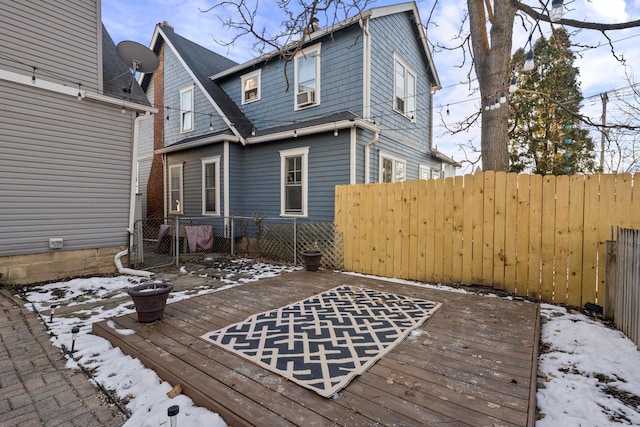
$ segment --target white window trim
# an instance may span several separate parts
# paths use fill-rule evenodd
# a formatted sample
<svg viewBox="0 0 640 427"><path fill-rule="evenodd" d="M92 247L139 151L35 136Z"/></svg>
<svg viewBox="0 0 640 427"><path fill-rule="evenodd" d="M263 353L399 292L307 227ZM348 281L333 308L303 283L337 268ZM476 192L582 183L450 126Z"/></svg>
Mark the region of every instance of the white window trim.
<svg viewBox="0 0 640 427"><path fill-rule="evenodd" d="M383 183L383 159L385 158L393 161L393 165L392 182L396 182L396 163L403 163L405 166L404 171L405 175L403 181L406 181L406 171L407 173L406 164L406 159L402 157L393 154L382 150L380 150L379 154L379 158L378 165L379 163L378 179L379 183Z"/></svg>
<svg viewBox="0 0 640 427"><path fill-rule="evenodd" d="M280 217L298 217L300 218L308 216L308 159L309 147L300 147L302 148L297 148L280 151L281 163L281 204ZM296 157L298 156L302 156L302 212L299 214L285 213L286 203L285 199L286 195L285 181L286 183L286 158L291 157Z"/></svg>
<svg viewBox="0 0 640 427"><path fill-rule="evenodd" d="M220 169L221 157L219 156L210 157L201 159L202 171L202 215L209 216L220 216ZM206 211L206 188L205 190L206 182L206 167L204 166L214 163L216 172L214 177L215 181L215 212Z"/></svg>
<svg viewBox="0 0 640 427"><path fill-rule="evenodd" d="M393 74L393 94L392 107L394 111L400 114L414 123L415 123L417 114L415 110L412 116L405 111L401 111L396 108L396 100L397 96L396 91L396 63L400 63L404 67L405 71L404 80L405 78L405 86L408 82L408 74L412 74L414 81L414 86L413 90L414 94L414 107L416 111L418 109L417 84L417 73L414 68L409 65L405 60L401 58L398 54L394 53ZM406 108L406 97L402 97L404 98Z"/></svg>
<svg viewBox="0 0 640 427"><path fill-rule="evenodd" d="M430 179L431 175L431 168L425 165L421 164L419 166L419 179ZM422 176L426 174L426 178L425 178Z"/></svg>
<svg viewBox="0 0 640 427"><path fill-rule="evenodd" d="M251 103L257 101L261 99L261 68L250 73L244 74L246 75L241 76L241 95L242 99L241 103L242 105ZM255 78L256 82L256 90L257 88L256 98L249 100L245 99L245 81Z"/></svg>
<svg viewBox="0 0 640 427"><path fill-rule="evenodd" d="M172 214L184 214L183 191L183 164L177 164L175 165L169 165L169 183L168 187L169 195L169 212ZM174 203L171 196L174 190L175 190L172 186L172 171L176 169L180 170L178 171L180 179L179 186L179 200L180 210L174 210Z"/></svg>
<svg viewBox="0 0 640 427"><path fill-rule="evenodd" d="M294 60L294 111L300 110L316 106L320 104L321 82L320 84L321 68L320 66L321 62L321 44L317 44L302 50L295 55ZM316 54L316 83L314 104L299 106L297 101L298 91L298 60L300 57L304 57L315 52Z"/></svg>
<svg viewBox="0 0 640 427"><path fill-rule="evenodd" d="M193 85L180 89L180 116L179 114L180 122L180 133L190 132L194 130L195 122L194 102L195 93ZM184 106L182 102L183 97L183 93L191 91L191 106ZM191 128L183 128L184 121L183 116L187 112L191 112Z"/></svg>

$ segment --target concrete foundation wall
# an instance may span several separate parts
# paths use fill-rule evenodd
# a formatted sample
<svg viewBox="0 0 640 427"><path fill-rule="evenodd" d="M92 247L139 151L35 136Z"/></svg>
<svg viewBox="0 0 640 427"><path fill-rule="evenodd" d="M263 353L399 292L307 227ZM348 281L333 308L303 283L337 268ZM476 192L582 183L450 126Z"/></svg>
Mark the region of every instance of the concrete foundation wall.
<svg viewBox="0 0 640 427"><path fill-rule="evenodd" d="M0 285L8 286L31 284L49 281L59 280L81 276L112 274L117 272L114 262L114 256L126 247L113 247L107 248L67 251L0 257ZM128 265L126 256L121 259L124 266Z"/></svg>

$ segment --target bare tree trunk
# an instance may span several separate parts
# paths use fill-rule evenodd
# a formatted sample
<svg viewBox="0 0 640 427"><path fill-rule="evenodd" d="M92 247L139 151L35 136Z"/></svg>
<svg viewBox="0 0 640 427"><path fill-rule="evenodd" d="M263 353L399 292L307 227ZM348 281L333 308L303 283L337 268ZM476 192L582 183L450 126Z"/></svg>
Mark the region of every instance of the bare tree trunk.
<svg viewBox="0 0 640 427"><path fill-rule="evenodd" d="M498 99L510 80L510 73L509 64L511 53L513 27L516 9L510 0L493 0L493 10L486 10L485 7L490 8L491 4L482 0L468 0L469 18L475 71L478 79L482 99L490 102ZM482 118L481 149L483 170L508 171L509 167L508 142L508 104L502 104L500 108L487 111L483 109ZM487 16L491 21L491 29L487 30Z"/></svg>

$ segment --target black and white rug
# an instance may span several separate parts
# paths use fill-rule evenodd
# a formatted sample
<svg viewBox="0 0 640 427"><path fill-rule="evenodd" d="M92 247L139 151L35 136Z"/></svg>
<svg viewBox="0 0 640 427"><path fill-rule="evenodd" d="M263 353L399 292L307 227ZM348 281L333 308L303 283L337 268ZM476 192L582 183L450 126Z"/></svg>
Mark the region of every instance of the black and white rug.
<svg viewBox="0 0 640 427"><path fill-rule="evenodd" d="M422 324L440 307L440 303L369 289L344 285L278 309L254 315L241 322L204 334L202 338L245 358L325 397L330 397L348 384L354 376L362 374L378 360L395 347L413 330Z"/></svg>

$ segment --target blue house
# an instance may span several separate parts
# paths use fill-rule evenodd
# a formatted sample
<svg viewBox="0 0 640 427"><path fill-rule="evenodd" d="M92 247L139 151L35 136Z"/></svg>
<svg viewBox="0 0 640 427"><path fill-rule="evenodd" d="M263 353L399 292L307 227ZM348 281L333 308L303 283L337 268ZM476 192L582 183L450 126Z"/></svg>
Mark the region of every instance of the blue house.
<svg viewBox="0 0 640 427"><path fill-rule="evenodd" d="M142 87L159 112L140 129L139 191L145 195L143 209L146 217L163 217L175 215L224 217L257 213L273 218L301 218L313 221L334 221L334 186L344 184L385 182L453 176L457 163L433 149L432 140L432 93L441 87L415 3L409 2L369 10L328 28L319 29L305 36L303 49L288 63L275 52L238 64L180 36L165 22L156 27L150 48L158 54L161 64L158 70L142 79Z"/></svg>

